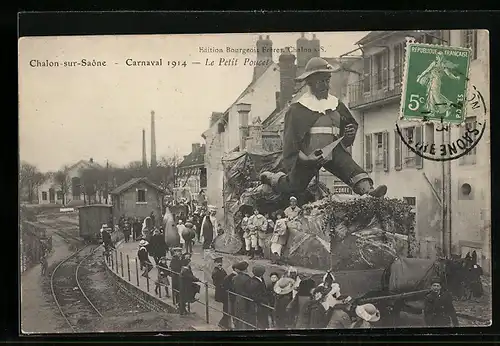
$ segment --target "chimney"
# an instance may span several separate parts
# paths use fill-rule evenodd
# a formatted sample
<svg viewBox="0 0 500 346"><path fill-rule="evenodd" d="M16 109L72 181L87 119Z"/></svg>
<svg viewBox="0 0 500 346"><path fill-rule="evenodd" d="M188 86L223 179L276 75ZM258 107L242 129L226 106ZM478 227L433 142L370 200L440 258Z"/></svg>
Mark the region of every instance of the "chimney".
<svg viewBox="0 0 500 346"><path fill-rule="evenodd" d="M249 136L251 139L251 144L249 149L259 151L263 149L262 138L262 123L260 117L258 117L254 119L252 123L249 127Z"/></svg>
<svg viewBox="0 0 500 346"><path fill-rule="evenodd" d="M195 153L199 152L201 147L200 143L192 143L192 152Z"/></svg>
<svg viewBox="0 0 500 346"><path fill-rule="evenodd" d="M311 55L311 57L320 57L321 50L320 41L321 40L317 39L316 34L313 34L313 37L311 41L310 42L310 46L312 50Z"/></svg>
<svg viewBox="0 0 500 346"><path fill-rule="evenodd" d="M251 109L251 105L249 104L244 103L240 103L236 105L238 114L239 114L239 132L240 146L239 151L244 151L246 148L246 140L249 135L249 128L248 119L249 113Z"/></svg>
<svg viewBox="0 0 500 346"><path fill-rule="evenodd" d="M280 109L283 109L292 98L295 90L296 67L295 62L295 56L291 54L289 48L287 47L284 52L280 55L279 59L280 77Z"/></svg>
<svg viewBox="0 0 500 346"><path fill-rule="evenodd" d="M212 112L210 119L209 128L210 128L222 117L224 113L220 112Z"/></svg>
<svg viewBox="0 0 500 346"><path fill-rule="evenodd" d="M296 40L297 62L297 73L298 75L302 74L305 68L305 66L308 60L306 49L308 46L309 42L307 38L305 38L305 34L303 31L300 38Z"/></svg>
<svg viewBox="0 0 500 346"><path fill-rule="evenodd" d="M151 167L154 168L155 168L157 164L156 159L156 148L155 129L155 124L154 111L151 111Z"/></svg>
<svg viewBox="0 0 500 346"><path fill-rule="evenodd" d="M142 132L142 164L145 169L147 167L146 150L146 140L145 129L143 129Z"/></svg>
<svg viewBox="0 0 500 346"><path fill-rule="evenodd" d="M259 38L256 44L257 53L256 60L256 65L254 68L253 81L257 80L265 71L272 62L272 42L268 34L264 40L261 34Z"/></svg>

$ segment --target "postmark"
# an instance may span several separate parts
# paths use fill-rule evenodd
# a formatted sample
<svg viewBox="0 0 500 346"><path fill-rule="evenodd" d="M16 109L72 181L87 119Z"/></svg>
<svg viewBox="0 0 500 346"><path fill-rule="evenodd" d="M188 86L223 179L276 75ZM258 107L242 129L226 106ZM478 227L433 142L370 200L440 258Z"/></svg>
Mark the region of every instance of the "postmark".
<svg viewBox="0 0 500 346"><path fill-rule="evenodd" d="M471 50L467 48L424 44L408 40L406 50L406 61L403 80L403 91L401 101L400 119L409 120L429 120L457 124L462 123L466 116L466 100L468 85Z"/></svg>
<svg viewBox="0 0 500 346"><path fill-rule="evenodd" d="M483 136L486 129L487 121L486 122L487 109L485 101L479 90L473 84L470 89L469 97L464 101L464 109L468 109L469 118L474 120L461 123L447 123L444 116L438 121L434 121L423 115L420 120L423 125L432 124L434 129L433 140L424 137L416 138L407 135L403 129L403 125L396 123L396 132L405 146L415 154L427 160L436 161L449 161L456 160L470 153L477 145ZM434 138L442 136L442 143L435 143ZM402 120L401 122L408 122L408 120Z"/></svg>

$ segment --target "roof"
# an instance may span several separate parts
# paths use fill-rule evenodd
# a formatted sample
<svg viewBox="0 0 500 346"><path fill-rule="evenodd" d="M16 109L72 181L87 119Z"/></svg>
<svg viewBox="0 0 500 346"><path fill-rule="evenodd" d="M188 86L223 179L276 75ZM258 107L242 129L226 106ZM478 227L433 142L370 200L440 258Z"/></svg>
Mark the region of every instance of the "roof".
<svg viewBox="0 0 500 346"><path fill-rule="evenodd" d="M274 124L276 120L282 117L288 110L291 104L297 101L304 93L306 91L305 84L303 84L297 91L293 96L292 99L288 102L286 106L278 112L273 112L263 123L263 129L267 128L269 126Z"/></svg>
<svg viewBox="0 0 500 346"><path fill-rule="evenodd" d="M205 145L201 145L198 150L194 151L193 151L185 157L183 161L177 166L177 168L181 168L190 166L199 165L203 165L204 163L205 147Z"/></svg>
<svg viewBox="0 0 500 346"><path fill-rule="evenodd" d="M145 183L150 186L159 191L165 193L165 190L163 189L159 186L155 184L148 179L144 177L140 177L142 178L133 178L128 181L125 183L119 186L112 191L111 192L112 195L115 195L120 194L131 188L135 185L139 183Z"/></svg>
<svg viewBox="0 0 500 346"><path fill-rule="evenodd" d="M225 110L224 115L219 121L215 122L214 125L218 123L222 120L223 120L227 121L228 113L231 108L242 98L248 94L259 80L261 79L270 68L278 68L278 64L274 62L268 66L267 67L257 79L253 80L249 84L243 91L227 109Z"/></svg>
<svg viewBox="0 0 500 346"><path fill-rule="evenodd" d="M354 44L357 45L362 45L370 42L378 38L388 34L392 32L393 31L370 31L370 32Z"/></svg>

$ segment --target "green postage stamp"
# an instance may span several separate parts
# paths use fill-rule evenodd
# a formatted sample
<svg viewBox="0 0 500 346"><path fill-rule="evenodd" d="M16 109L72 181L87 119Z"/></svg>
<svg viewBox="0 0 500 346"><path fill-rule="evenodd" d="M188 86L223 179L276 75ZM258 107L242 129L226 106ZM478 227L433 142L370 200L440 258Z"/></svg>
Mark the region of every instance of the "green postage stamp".
<svg viewBox="0 0 500 346"><path fill-rule="evenodd" d="M401 118L408 120L422 120L437 121L449 123L462 123L465 118L468 81L471 50L467 48L413 43L408 43L406 50L406 62L403 83L403 90L401 102Z"/></svg>

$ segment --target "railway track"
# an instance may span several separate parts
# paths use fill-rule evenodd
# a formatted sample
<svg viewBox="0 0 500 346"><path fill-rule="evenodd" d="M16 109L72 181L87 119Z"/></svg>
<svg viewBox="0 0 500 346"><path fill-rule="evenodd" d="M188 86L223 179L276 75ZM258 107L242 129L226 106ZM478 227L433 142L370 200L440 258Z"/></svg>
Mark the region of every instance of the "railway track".
<svg viewBox="0 0 500 346"><path fill-rule="evenodd" d="M57 265L54 269L50 278L50 287L53 298L58 309L67 324L73 332L91 332L92 327L90 327L96 320L103 317L101 313L88 297L81 284L78 277L79 270L83 262L95 252L99 246L87 246L77 251Z"/></svg>

